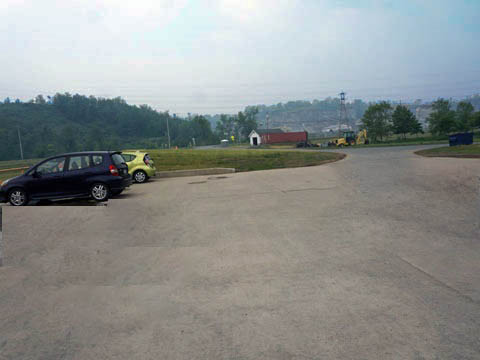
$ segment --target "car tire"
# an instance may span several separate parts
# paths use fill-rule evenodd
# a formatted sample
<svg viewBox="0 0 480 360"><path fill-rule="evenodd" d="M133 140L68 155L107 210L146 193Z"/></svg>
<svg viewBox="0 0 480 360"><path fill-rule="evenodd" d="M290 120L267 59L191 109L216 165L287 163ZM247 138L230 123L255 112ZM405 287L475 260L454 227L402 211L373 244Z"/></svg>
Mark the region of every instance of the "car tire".
<svg viewBox="0 0 480 360"><path fill-rule="evenodd" d="M18 188L16 188L11 190L8 194L8 199L11 205L14 206L24 206L28 204L29 200L27 192L25 190Z"/></svg>
<svg viewBox="0 0 480 360"><path fill-rule="evenodd" d="M110 195L110 191L107 185L103 183L96 183L94 184L93 184L90 190L90 195L93 199L94 200L98 202L102 202L107 201Z"/></svg>
<svg viewBox="0 0 480 360"><path fill-rule="evenodd" d="M142 170L138 170L134 172L133 177L134 181L137 183L143 183L147 181L148 179L148 177L146 173Z"/></svg>

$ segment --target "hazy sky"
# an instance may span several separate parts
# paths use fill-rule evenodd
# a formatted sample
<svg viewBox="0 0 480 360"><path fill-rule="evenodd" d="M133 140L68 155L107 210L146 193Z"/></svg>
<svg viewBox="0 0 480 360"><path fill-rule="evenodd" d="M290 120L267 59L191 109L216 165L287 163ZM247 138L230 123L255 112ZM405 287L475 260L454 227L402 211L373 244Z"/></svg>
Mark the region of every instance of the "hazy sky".
<svg viewBox="0 0 480 360"><path fill-rule="evenodd" d="M442 96L460 98L480 92L480 0L140 0L0 0L0 99L7 97L28 100L37 94L52 95L57 91L108 97L122 96L128 103L141 104L146 103L159 110L169 110L174 114L235 112L254 104L271 104L293 100L323 99L345 90L348 98L408 100L419 98L430 99Z"/></svg>

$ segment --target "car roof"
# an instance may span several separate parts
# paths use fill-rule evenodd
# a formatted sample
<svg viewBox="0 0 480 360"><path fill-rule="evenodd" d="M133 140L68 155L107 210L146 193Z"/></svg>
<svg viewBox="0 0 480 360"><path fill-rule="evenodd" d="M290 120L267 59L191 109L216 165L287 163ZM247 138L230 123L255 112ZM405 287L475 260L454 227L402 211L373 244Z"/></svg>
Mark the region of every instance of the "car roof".
<svg viewBox="0 0 480 360"><path fill-rule="evenodd" d="M76 155L80 155L99 154L111 154L120 153L120 151L84 151L82 152L75 152L59 154L52 157L69 156Z"/></svg>
<svg viewBox="0 0 480 360"><path fill-rule="evenodd" d="M88 155L92 154L107 155L117 154L122 153L119 151L85 151L81 152L75 152L59 154L46 158L31 166L27 169L25 170L25 174L29 172L30 170L47 161L55 158L62 157L80 155Z"/></svg>
<svg viewBox="0 0 480 360"><path fill-rule="evenodd" d="M52 156L49 157L41 161L32 167L49 160L60 157L72 156L79 155L77 156L84 155L91 155L95 154L100 155L110 155L118 153L119 155L120 151L85 151L83 152L75 152L59 154Z"/></svg>
<svg viewBox="0 0 480 360"><path fill-rule="evenodd" d="M134 150L129 151L128 150L120 152L123 154L147 154L147 152L146 151Z"/></svg>

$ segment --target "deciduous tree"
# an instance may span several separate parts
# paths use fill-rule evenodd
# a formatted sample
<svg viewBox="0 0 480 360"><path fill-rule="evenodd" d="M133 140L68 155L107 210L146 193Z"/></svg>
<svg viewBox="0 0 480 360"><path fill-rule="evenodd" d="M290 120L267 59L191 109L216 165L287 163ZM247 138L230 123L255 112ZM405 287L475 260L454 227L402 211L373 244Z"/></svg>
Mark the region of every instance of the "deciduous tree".
<svg viewBox="0 0 480 360"><path fill-rule="evenodd" d="M474 112L474 107L470 102L462 101L457 105L456 114L456 124L457 130L462 131L467 131L471 130L474 125L474 120L473 116Z"/></svg>
<svg viewBox="0 0 480 360"><path fill-rule="evenodd" d="M393 130L395 134L402 134L405 140L407 133L413 133L415 127L417 122L416 118L410 110L406 106L400 105L395 108L395 110L392 115Z"/></svg>
<svg viewBox="0 0 480 360"><path fill-rule="evenodd" d="M451 109L451 105L449 101L441 98L434 102L432 106L434 111L430 114L426 121L429 123L429 128L431 133L434 134L446 135L456 129L455 112Z"/></svg>
<svg viewBox="0 0 480 360"><path fill-rule="evenodd" d="M377 104L371 104L367 109L364 114L362 118L362 122L363 126L367 131L370 139L375 142L379 138L381 140L390 133L392 127L391 120L391 105L386 102L382 102Z"/></svg>

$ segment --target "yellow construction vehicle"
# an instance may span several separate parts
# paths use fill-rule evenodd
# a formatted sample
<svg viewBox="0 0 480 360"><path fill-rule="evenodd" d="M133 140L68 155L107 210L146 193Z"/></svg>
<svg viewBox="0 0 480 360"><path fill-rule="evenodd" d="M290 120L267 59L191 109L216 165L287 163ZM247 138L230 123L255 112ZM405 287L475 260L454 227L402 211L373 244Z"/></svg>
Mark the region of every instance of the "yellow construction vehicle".
<svg viewBox="0 0 480 360"><path fill-rule="evenodd" d="M336 139L328 143L328 146L333 147L333 146L340 147L347 146L351 146L359 144L368 144L369 142L366 129L364 129L360 131L356 134L356 136L354 131L345 131L343 132L343 136Z"/></svg>

